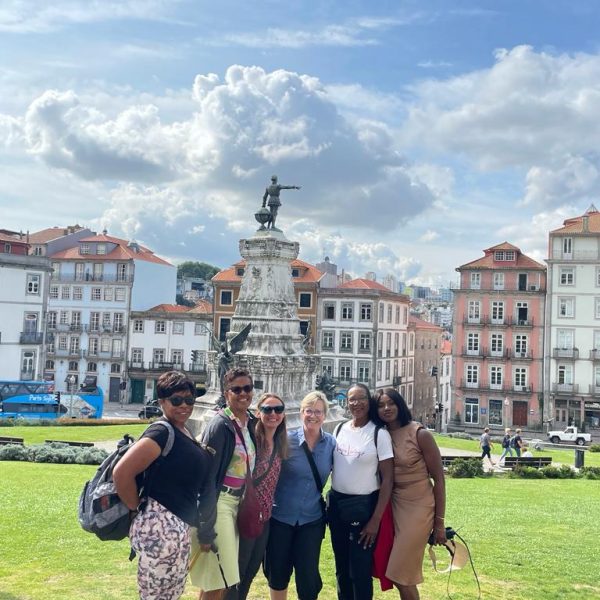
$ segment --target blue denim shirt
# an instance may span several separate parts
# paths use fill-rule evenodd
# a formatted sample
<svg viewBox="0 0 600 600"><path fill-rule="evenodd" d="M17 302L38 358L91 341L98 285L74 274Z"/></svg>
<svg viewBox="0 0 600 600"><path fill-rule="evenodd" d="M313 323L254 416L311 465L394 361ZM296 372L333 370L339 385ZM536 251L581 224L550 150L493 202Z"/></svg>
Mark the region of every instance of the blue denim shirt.
<svg viewBox="0 0 600 600"><path fill-rule="evenodd" d="M289 458L282 462L281 472L275 495L272 516L277 520L290 525L302 525L318 520L322 515L319 494L310 465L304 451L300 446L304 441L304 433L303 428L288 431ZM333 452L336 444L335 439L331 434L322 432L321 437L313 449L313 458L324 486L332 470L333 458Z"/></svg>

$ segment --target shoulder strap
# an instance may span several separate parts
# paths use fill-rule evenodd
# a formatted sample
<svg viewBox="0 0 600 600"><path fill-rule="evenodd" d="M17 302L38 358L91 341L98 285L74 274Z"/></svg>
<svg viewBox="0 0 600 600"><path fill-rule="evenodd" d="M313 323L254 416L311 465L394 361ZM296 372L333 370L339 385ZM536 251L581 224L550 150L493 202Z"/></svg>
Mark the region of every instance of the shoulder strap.
<svg viewBox="0 0 600 600"><path fill-rule="evenodd" d="M344 424L345 424L350 421L346 420L339 423L336 427L334 431L334 437L337 438L340 431Z"/></svg>
<svg viewBox="0 0 600 600"><path fill-rule="evenodd" d="M231 420L231 421L235 430L239 436L241 440L244 447L245 453L247 470L246 473L246 481L248 482L251 478L249 458L248 450L245 441L243 433L240 427L235 419Z"/></svg>
<svg viewBox="0 0 600 600"><path fill-rule="evenodd" d="M303 441L301 446L306 456L310 466L315 482L317 489L321 495L323 491L323 484L319 475L312 453L308 447L306 441Z"/></svg>
<svg viewBox="0 0 600 600"><path fill-rule="evenodd" d="M269 460L269 463L266 470L262 474L255 478L254 477L254 482L255 486L259 484L267 475L269 473L273 463L277 451L274 443L273 449Z"/></svg>
<svg viewBox="0 0 600 600"><path fill-rule="evenodd" d="M164 448L161 453L161 457L166 457L170 452L174 444L175 438L175 433L172 425L168 421L164 420L158 420L155 424L160 424L166 428L168 432L168 436L167 441Z"/></svg>

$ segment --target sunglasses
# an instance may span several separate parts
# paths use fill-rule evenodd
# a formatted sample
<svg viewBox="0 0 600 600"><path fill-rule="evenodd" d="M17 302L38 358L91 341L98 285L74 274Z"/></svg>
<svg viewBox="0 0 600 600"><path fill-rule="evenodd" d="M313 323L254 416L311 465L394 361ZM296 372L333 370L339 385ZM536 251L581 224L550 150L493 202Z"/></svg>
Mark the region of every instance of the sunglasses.
<svg viewBox="0 0 600 600"><path fill-rule="evenodd" d="M258 408L263 414L270 414L274 412L276 414L281 414L285 411L285 407L281 405L273 406L264 406L264 405Z"/></svg>
<svg viewBox="0 0 600 600"><path fill-rule="evenodd" d="M241 394L242 392L249 393L253 391L254 387L251 383L247 385L241 386L234 386L229 388L228 391L230 391L237 395Z"/></svg>
<svg viewBox="0 0 600 600"><path fill-rule="evenodd" d="M184 403L189 406L193 406L195 402L195 398L188 396L179 396L175 395L168 398L169 402L175 407L179 407Z"/></svg>

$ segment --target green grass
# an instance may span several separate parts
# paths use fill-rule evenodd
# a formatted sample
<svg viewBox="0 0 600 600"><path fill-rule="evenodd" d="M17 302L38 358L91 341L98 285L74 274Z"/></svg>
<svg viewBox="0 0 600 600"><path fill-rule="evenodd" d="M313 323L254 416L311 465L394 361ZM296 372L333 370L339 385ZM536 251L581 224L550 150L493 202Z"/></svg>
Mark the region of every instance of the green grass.
<svg viewBox="0 0 600 600"><path fill-rule="evenodd" d="M120 440L126 432L137 438L148 427L147 422L142 424L85 426L18 426L2 429L0 435L14 437L24 438L26 444L34 444L43 443L45 439L56 440L90 442Z"/></svg>
<svg viewBox="0 0 600 600"><path fill-rule="evenodd" d="M466 450L476 452L480 452L479 442L475 440L466 440L457 438L453 438L443 435L434 434L436 440L439 446L444 448ZM554 462L563 464L574 465L574 461L575 453L573 449L558 450L546 448L540 451L532 450L534 456L551 456ZM600 466L600 453L585 451L585 466ZM494 445L491 453L501 455L502 449L499 443Z"/></svg>
<svg viewBox="0 0 600 600"><path fill-rule="evenodd" d="M448 480L447 523L459 529L472 549L485 600L583 600L600 597L600 585L597 574L600 561L600 527L597 516L600 512L600 482L584 480L517 480L495 477L475 480ZM56 600L73 599L124 600L136 597L135 563L128 563L128 543L101 542L80 529L76 515L78 496L85 481L96 469L88 466L2 462L0 466L0 505L2 509L0 526L0 600ZM422 600L445 599L447 576L435 574L427 560L424 569L426 580L421 587ZM450 593L455 600L475 599L477 595L472 573L466 570L452 574ZM323 544L321 571L325 586L320 597L327 600L335 597L333 561L328 539ZM249 596L254 600L265 600L269 593L260 573ZM189 586L183 598L190 600L197 598L197 590ZM378 591L376 599L399 597L395 592L385 595ZM295 591L290 591L289 600L296 599Z"/></svg>

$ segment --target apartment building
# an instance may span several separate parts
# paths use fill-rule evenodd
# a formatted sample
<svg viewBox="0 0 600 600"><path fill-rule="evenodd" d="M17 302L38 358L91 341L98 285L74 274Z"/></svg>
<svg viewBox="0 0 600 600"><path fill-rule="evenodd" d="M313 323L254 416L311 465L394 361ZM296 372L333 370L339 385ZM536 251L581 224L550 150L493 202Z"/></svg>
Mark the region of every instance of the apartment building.
<svg viewBox="0 0 600 600"><path fill-rule="evenodd" d="M7 230L0 230L0 306L2 317L0 321L0 379L29 380L41 379L43 370L43 349L45 338L43 319L46 309L48 283L51 269L49 262L43 257L28 255L29 246L24 235Z"/></svg>
<svg viewBox="0 0 600 600"><path fill-rule="evenodd" d="M300 321L300 333L305 336L308 331L310 339L306 347L307 352L311 353L315 351L315 341L317 325L317 295L324 273L312 265L296 258L291 264L291 273L298 304L298 317ZM217 273L212 280L214 288L214 328L215 334L219 340L224 340L227 333L230 329L246 264L244 260L240 260L232 266Z"/></svg>
<svg viewBox="0 0 600 600"><path fill-rule="evenodd" d="M553 419L552 428L559 428L568 425L585 425L590 428L600 428L600 212L592 205L583 215L565 220L563 226L549 233L548 268L548 304L546 316L546 351L545 396L547 400L546 419Z"/></svg>
<svg viewBox="0 0 600 600"><path fill-rule="evenodd" d="M453 378L454 393L451 419L457 427L479 431L484 426L500 429L505 427L542 428L542 417L545 295L546 289L546 267L525 255L514 245L505 242L484 250L485 256L455 269L460 273L460 287L454 290L455 304L453 356L455 367Z"/></svg>
<svg viewBox="0 0 600 600"><path fill-rule="evenodd" d="M318 304L318 350L321 355L322 368L337 381L339 388L349 387L354 382L364 383L372 389L379 389L390 386L396 387L411 405L412 399L413 358L409 348L407 328L409 301L407 297L393 292L375 280L360 278L347 282L336 288L320 289Z"/></svg>
<svg viewBox="0 0 600 600"><path fill-rule="evenodd" d="M79 240L96 234L88 228L76 224L63 227L53 227L27 234L27 241L29 244L29 254L36 256L49 256L55 253L75 246Z"/></svg>
<svg viewBox="0 0 600 600"><path fill-rule="evenodd" d="M440 349L442 340L443 328L410 314L408 328L409 334L414 341L414 402L411 408L414 419L431 427L435 426L438 388Z"/></svg>
<svg viewBox="0 0 600 600"><path fill-rule="evenodd" d="M440 350L440 357L438 369L438 386L437 401L442 414L439 422L441 431L446 433L451 414L451 404L452 390L451 385L453 360L452 359L452 342L448 339L442 339Z"/></svg>
<svg viewBox="0 0 600 600"><path fill-rule="evenodd" d="M199 388L203 388L206 378L208 352L211 348L212 326L212 304L200 299L194 308L172 304L161 304L144 311L134 311L130 312L129 329L128 370L130 387L127 396L128 400L134 403L141 403L156 397L156 381L162 372L173 369L186 372Z"/></svg>
<svg viewBox="0 0 600 600"><path fill-rule="evenodd" d="M136 243L110 236L105 231L101 234L80 238L74 246L49 254L52 270L49 292L46 332L53 335L53 342L47 344L44 375L49 379L54 379L57 390L65 391L85 381L99 385L104 391L106 400L117 401L123 398L121 391L126 382L126 350L128 346L128 316L131 311L175 301L176 271L174 266L157 256L150 250Z"/></svg>

